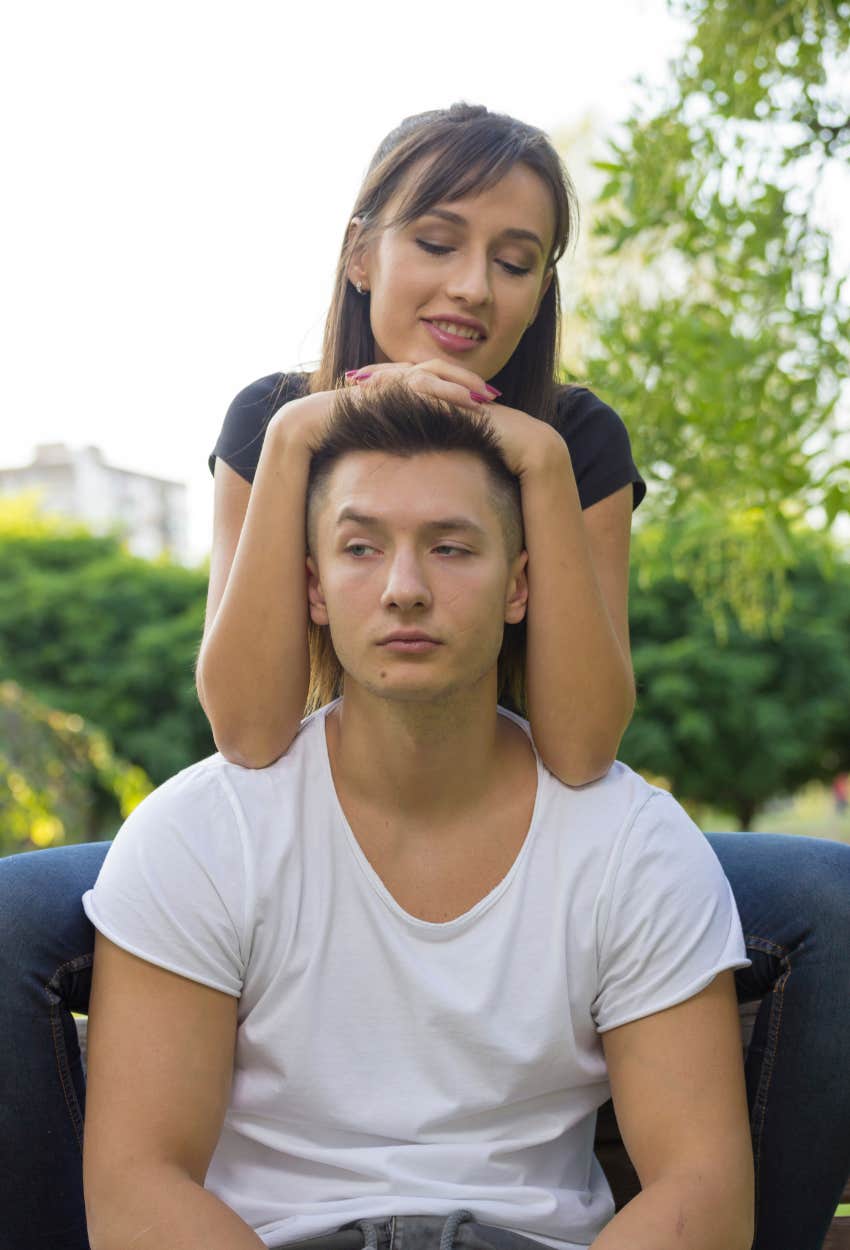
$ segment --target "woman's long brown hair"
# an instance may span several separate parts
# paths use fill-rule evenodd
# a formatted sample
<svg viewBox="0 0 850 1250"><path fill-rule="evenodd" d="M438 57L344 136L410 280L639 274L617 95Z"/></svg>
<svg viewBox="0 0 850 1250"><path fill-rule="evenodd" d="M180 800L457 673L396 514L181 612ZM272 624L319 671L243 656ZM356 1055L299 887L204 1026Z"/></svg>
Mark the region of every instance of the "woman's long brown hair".
<svg viewBox="0 0 850 1250"><path fill-rule="evenodd" d="M439 203L460 199L495 185L511 168L520 163L533 170L550 190L555 211L555 228L552 249L545 266L554 273L535 320L523 335L509 361L490 381L502 392L503 403L550 423L555 419L559 349L560 301L556 264L574 237L578 219L577 203L572 183L553 145L541 130L480 106L461 104L407 118L382 141L370 164L349 219L337 267L334 288L325 325L321 361L309 380L311 392L331 390L343 384L345 372L374 362L376 353L370 320L369 294L359 295L347 275L353 250L389 223L384 220L385 207L399 191L403 196L392 225L408 224ZM308 714L341 694L342 674L327 628L308 624L310 675L307 709ZM525 625L507 626L499 664L499 697L521 713L525 708ZM353 217L360 221L359 232L349 229Z"/></svg>

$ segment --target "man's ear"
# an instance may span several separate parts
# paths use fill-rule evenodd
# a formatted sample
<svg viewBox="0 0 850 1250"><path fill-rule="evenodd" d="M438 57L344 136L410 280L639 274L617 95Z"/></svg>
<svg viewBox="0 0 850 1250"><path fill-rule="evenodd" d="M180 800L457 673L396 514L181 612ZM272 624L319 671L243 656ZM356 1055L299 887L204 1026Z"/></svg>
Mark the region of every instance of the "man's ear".
<svg viewBox="0 0 850 1250"><path fill-rule="evenodd" d="M318 567L313 557L308 555L306 559L308 603L310 618L315 625L328 625L329 621L323 592L320 581Z"/></svg>
<svg viewBox="0 0 850 1250"><path fill-rule="evenodd" d="M512 563L507 590L505 606L505 623L514 624L521 622L526 615L528 596L527 565L528 553L524 549Z"/></svg>
<svg viewBox="0 0 850 1250"><path fill-rule="evenodd" d="M545 275L532 317L528 324L532 325L538 316L542 302L550 286L554 276L554 268L550 268Z"/></svg>
<svg viewBox="0 0 850 1250"><path fill-rule="evenodd" d="M361 288L364 293L369 289L369 282L366 262L367 256L367 240L364 233L362 219L354 216L349 223L348 238L351 249L347 270L347 279L356 287L357 283L361 282Z"/></svg>

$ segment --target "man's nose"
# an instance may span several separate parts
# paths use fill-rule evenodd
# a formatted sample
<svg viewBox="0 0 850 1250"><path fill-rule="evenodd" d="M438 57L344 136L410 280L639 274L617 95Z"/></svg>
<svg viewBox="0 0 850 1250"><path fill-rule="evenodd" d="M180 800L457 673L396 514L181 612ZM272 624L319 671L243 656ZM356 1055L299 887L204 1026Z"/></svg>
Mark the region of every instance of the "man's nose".
<svg viewBox="0 0 850 1250"><path fill-rule="evenodd" d="M470 306L480 306L488 303L491 299L490 270L489 260L486 254L470 252L458 252L448 274L446 284L446 293L449 298L462 300Z"/></svg>
<svg viewBox="0 0 850 1250"><path fill-rule="evenodd" d="M416 607L428 607L431 602L431 594L421 561L415 554L408 552L398 552L390 562L381 605L388 608L393 606L405 610Z"/></svg>

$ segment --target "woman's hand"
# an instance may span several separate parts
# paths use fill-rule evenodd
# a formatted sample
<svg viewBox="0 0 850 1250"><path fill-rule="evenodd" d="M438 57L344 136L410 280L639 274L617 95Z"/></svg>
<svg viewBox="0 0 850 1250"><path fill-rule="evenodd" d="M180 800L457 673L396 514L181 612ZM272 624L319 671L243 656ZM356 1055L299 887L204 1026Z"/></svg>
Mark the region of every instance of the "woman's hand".
<svg viewBox="0 0 850 1250"><path fill-rule="evenodd" d="M370 365L346 375L346 385L365 388L381 385L382 381L401 379L415 392L437 398L454 405L486 416L498 438L508 468L521 479L529 473L539 470L566 453L566 445L560 435L549 425L521 411L495 402L501 393L490 387L478 374L452 363L437 358L419 364L391 363Z"/></svg>
<svg viewBox="0 0 850 1250"><path fill-rule="evenodd" d="M401 380L416 393L434 397L456 406L479 412L481 408L499 396L500 392L489 386L481 376L459 365L440 359L434 359L419 363L397 362L369 365L346 374L346 385L361 387L378 386L390 380Z"/></svg>
<svg viewBox="0 0 850 1250"><path fill-rule="evenodd" d="M292 400L283 405L270 420L266 442L276 443L283 439L287 446L299 446L311 453L320 444L328 425L334 400L337 394L335 390L311 393Z"/></svg>

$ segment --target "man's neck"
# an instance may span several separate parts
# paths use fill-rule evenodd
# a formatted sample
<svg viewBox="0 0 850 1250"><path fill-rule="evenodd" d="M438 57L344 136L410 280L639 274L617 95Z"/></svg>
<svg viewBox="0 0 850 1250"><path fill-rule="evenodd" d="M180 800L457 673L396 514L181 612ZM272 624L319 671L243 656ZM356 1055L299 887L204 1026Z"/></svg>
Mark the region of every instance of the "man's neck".
<svg viewBox="0 0 850 1250"><path fill-rule="evenodd" d="M459 813L474 807L492 788L502 766L507 748L504 719L498 715L494 688L489 681L435 703L417 703L380 698L349 681L342 700L327 718L327 740L332 770L337 788L385 812L390 819L401 814L415 821L454 821Z"/></svg>

